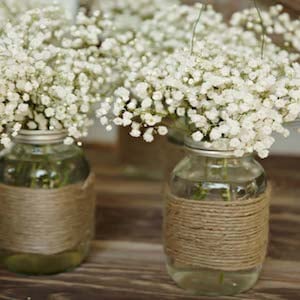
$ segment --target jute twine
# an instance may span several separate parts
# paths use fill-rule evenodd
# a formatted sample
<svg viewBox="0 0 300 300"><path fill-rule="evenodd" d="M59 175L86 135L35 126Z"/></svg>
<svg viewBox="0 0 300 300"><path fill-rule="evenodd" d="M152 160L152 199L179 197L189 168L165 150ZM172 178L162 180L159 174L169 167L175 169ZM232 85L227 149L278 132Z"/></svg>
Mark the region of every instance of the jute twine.
<svg viewBox="0 0 300 300"><path fill-rule="evenodd" d="M15 187L1 184L0 187L0 249L9 251L47 255L56 254L71 249L79 244L82 240L88 236L92 238L94 226L95 200L93 186L94 177L92 173L85 182L83 182L56 189L35 189Z"/></svg>
<svg viewBox="0 0 300 300"><path fill-rule="evenodd" d="M263 263L267 253L269 229L269 212L270 188L267 192L256 198L240 201L198 201L185 199L177 197L167 192L166 215L164 224L165 238L165 251L167 255L173 259L176 264L198 268L206 268L227 271L247 270L258 266Z"/></svg>

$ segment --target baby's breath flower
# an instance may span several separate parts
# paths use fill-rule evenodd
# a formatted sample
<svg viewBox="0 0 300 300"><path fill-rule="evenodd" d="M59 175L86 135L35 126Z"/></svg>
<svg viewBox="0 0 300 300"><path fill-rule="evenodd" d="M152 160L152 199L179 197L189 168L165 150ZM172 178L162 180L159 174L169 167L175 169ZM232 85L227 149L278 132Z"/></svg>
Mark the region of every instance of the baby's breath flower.
<svg viewBox="0 0 300 300"><path fill-rule="evenodd" d="M161 127L170 120L185 120L186 132L197 142L204 142L206 146L227 150L233 150L238 157L250 152L257 152L262 159L267 156L274 139L271 135L275 132L288 136L288 131L283 125L296 119L300 112L300 77L299 54L288 52L274 43L271 39L266 39L263 58L261 55L261 39L256 26L254 30L244 27L244 14L251 15L248 11L234 16L230 24L226 24L218 14L210 7L204 11L196 31L195 42L192 49L190 45L192 28L199 11L193 7L178 5L169 10L160 10L152 20L143 22L133 41L122 46L123 55L119 61L124 74L124 79L119 85L114 95L99 110L100 117L107 116L109 121L122 126L131 126L131 135L135 137L143 136L144 141L152 142L155 134L166 133ZM277 9L265 24L271 26L276 23L274 16L278 16ZM129 111L133 116L130 123L124 116ZM285 23L285 28L289 27L289 21L280 21ZM267 12L262 15L267 20ZM293 28L298 26L296 21Z"/></svg>
<svg viewBox="0 0 300 300"><path fill-rule="evenodd" d="M162 136L169 134L168 133L168 128L165 126L159 126L157 132L158 130L158 134Z"/></svg>
<svg viewBox="0 0 300 300"><path fill-rule="evenodd" d="M293 20L288 14L283 12L283 6L280 4L270 7L268 11L261 11L263 21L266 31L269 36L280 36L282 39L283 46L288 48L293 51L300 52L300 18ZM231 24L234 26L239 26L248 30L253 31L260 35L261 35L262 31L261 21L259 17L255 8L241 11L234 14L231 20Z"/></svg>
<svg viewBox="0 0 300 300"><path fill-rule="evenodd" d="M79 138L86 136L88 127L92 124L92 114L94 105L101 101L101 96L114 80L112 69L115 64L115 53L102 48L102 44L108 39L113 40L107 35L111 30L112 23L99 11L88 17L81 11L73 25L66 17L62 8L55 6L47 6L43 8L36 8L16 15L14 19L6 24L0 34L0 66L2 73L0 83L0 142L5 145L9 145L8 140L17 134L20 129L43 130L66 130L70 136L65 140L68 144ZM112 125L106 124L108 129ZM116 49L119 43L115 42Z"/></svg>
<svg viewBox="0 0 300 300"><path fill-rule="evenodd" d="M141 23L145 20L152 19L156 12L162 9L179 3L179 0L137 0L121 0L123 1L115 0L95 0L93 9L99 9L103 11L112 16L114 20L114 24L119 30L124 31L130 29L134 29L138 28Z"/></svg>

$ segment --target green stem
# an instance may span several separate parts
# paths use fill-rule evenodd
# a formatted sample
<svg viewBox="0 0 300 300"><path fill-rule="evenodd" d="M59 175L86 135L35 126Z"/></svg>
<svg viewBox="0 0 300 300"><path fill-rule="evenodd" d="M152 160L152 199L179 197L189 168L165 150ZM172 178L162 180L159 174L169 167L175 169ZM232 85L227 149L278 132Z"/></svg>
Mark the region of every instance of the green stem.
<svg viewBox="0 0 300 300"><path fill-rule="evenodd" d="M22 163L18 162L16 168L15 175L16 181L17 179L17 184L21 183L19 181L21 177L22 167Z"/></svg>
<svg viewBox="0 0 300 300"><path fill-rule="evenodd" d="M224 176L223 177L227 184L228 178L228 159L226 158L224 158L223 163ZM225 201L230 201L232 200L230 188L230 184L228 188L227 186L226 189L224 196L223 194L223 197ZM219 284L222 285L224 284L225 280L225 272L223 271L220 272L219 280Z"/></svg>
<svg viewBox="0 0 300 300"><path fill-rule="evenodd" d="M261 53L261 57L263 60L264 55L265 39L266 34L266 30L262 16L262 15L259 8L256 0L253 0L254 2L255 7L257 11L260 21L262 29L262 38Z"/></svg>
<svg viewBox="0 0 300 300"><path fill-rule="evenodd" d="M200 21L201 16L204 9L206 9L207 4L202 4L201 8L200 9L198 17L195 23L193 28L193 32L191 42L191 52L190 52L192 56L194 49L194 44L196 33L197 27Z"/></svg>
<svg viewBox="0 0 300 300"><path fill-rule="evenodd" d="M207 197L208 191L203 187L203 183L201 181L197 186L197 188L193 195L193 199L196 200L203 200ZM207 181L208 179L208 159L209 158L205 157L205 162L204 177L204 181Z"/></svg>
<svg viewBox="0 0 300 300"><path fill-rule="evenodd" d="M227 183L228 179L228 159L226 158L224 158L223 163L223 168L224 174L223 178ZM230 189L230 184L228 188L227 186L226 189L225 193L223 193L223 199L226 201L231 201L232 199Z"/></svg>
<svg viewBox="0 0 300 300"><path fill-rule="evenodd" d="M62 187L66 185L69 181L69 177L71 174L70 175L70 170L65 171L63 167L63 181L62 179L61 184L60 186Z"/></svg>
<svg viewBox="0 0 300 300"><path fill-rule="evenodd" d="M33 163L31 171L31 181L30 186L31 188L35 188L36 186L36 178L35 174L37 169L37 167L36 163Z"/></svg>
<svg viewBox="0 0 300 300"><path fill-rule="evenodd" d="M224 271L221 271L220 273L219 280L219 284L223 285L225 280L225 275Z"/></svg>

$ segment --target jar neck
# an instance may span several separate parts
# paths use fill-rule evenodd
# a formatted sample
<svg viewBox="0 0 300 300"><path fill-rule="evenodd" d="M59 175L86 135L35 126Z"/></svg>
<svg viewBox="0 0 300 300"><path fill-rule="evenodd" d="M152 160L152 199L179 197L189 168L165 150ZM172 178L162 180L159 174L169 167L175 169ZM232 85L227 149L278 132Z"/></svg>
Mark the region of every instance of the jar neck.
<svg viewBox="0 0 300 300"><path fill-rule="evenodd" d="M184 140L184 146L187 153L196 157L204 157L213 159L218 160L225 160L223 159L231 160L235 160L252 159L253 155L248 153L241 157L236 155L234 150L223 150L211 147L207 147L205 143L203 142L195 142L190 138L185 137Z"/></svg>
<svg viewBox="0 0 300 300"><path fill-rule="evenodd" d="M67 132L65 131L60 131L40 130L21 130L18 135L13 139L16 143L32 145L41 145L39 146L47 145L62 144L67 136Z"/></svg>

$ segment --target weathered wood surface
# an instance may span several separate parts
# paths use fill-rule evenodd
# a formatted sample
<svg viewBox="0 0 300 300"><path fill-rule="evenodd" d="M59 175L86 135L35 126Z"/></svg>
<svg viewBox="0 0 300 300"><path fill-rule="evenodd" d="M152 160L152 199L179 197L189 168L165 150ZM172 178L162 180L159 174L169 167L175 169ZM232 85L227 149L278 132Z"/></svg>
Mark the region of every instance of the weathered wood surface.
<svg viewBox="0 0 300 300"><path fill-rule="evenodd" d="M97 212L98 218L96 239L93 243L92 252L88 261L75 271L54 276L42 277L30 277L15 275L4 270L0 270L0 299L19 300L127 300L185 300L192 299L207 300L207 297L196 297L188 295L176 287L166 273L164 266L164 258L161 242L162 204L160 195L161 183L153 181L148 181L129 179L122 176L117 162L115 149L111 148L88 147L87 153L96 170L98 203ZM274 188L271 219L271 241L269 257L264 267L263 273L259 282L255 288L249 292L235 297L223 297L219 300L237 299L242 300L300 300L300 158L274 157L263 161Z"/></svg>

